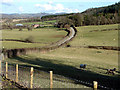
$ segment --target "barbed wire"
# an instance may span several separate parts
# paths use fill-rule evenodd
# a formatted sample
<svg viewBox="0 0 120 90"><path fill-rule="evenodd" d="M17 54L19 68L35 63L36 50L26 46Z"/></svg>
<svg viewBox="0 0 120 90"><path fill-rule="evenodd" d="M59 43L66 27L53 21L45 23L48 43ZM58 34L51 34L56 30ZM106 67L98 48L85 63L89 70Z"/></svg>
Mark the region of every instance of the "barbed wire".
<svg viewBox="0 0 120 90"><path fill-rule="evenodd" d="M81 84L86 86L87 87L85 88L89 88L87 86L91 87L93 87L93 83L91 82L89 82L85 81L72 78L63 76L56 74L54 74L53 81L54 87L52 88L62 87L60 88L64 87L63 88L69 87L67 88L75 88L76 86L80 88L84 86L81 86ZM50 86L50 79L49 72L42 71L37 69L34 69L34 77L33 84L33 88L49 88ZM18 77L19 75L18 83L24 86L29 88L30 86L30 67L26 67L22 66L19 65L19 73ZM15 81L16 73L16 65L14 64L10 65L12 64L8 64L8 78L14 81ZM110 89L112 90L113 88L105 86L98 84L98 88L106 89ZM5 63L2 63L2 74L6 75L4 74L6 74L5 69L6 71ZM105 77L101 77L102 79L106 79L106 82L104 83L108 84L111 82L108 82L112 80L110 79Z"/></svg>

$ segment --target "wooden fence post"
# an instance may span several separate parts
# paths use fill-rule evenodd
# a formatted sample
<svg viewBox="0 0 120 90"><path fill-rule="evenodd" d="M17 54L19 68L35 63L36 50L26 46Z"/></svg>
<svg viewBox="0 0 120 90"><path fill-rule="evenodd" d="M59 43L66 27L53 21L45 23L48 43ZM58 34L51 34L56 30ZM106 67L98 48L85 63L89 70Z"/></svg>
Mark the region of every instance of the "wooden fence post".
<svg viewBox="0 0 120 90"><path fill-rule="evenodd" d="M2 60L0 60L0 75L2 75ZM2 82L2 77L0 77L0 90L2 90L2 85L3 87Z"/></svg>
<svg viewBox="0 0 120 90"><path fill-rule="evenodd" d="M33 67L31 67L31 69L30 76L31 74L30 86L31 90L33 87Z"/></svg>
<svg viewBox="0 0 120 90"><path fill-rule="evenodd" d="M2 53L2 60L6 59L5 58L4 53Z"/></svg>
<svg viewBox="0 0 120 90"><path fill-rule="evenodd" d="M93 81L93 89L96 90L97 90L98 81L97 83L97 81Z"/></svg>
<svg viewBox="0 0 120 90"><path fill-rule="evenodd" d="M0 74L2 74L2 63L0 59Z"/></svg>
<svg viewBox="0 0 120 90"><path fill-rule="evenodd" d="M16 64L16 82L18 82L18 64Z"/></svg>
<svg viewBox="0 0 120 90"><path fill-rule="evenodd" d="M6 78L8 78L8 62L6 62Z"/></svg>
<svg viewBox="0 0 120 90"><path fill-rule="evenodd" d="M50 89L54 88L53 87L53 71L50 71Z"/></svg>

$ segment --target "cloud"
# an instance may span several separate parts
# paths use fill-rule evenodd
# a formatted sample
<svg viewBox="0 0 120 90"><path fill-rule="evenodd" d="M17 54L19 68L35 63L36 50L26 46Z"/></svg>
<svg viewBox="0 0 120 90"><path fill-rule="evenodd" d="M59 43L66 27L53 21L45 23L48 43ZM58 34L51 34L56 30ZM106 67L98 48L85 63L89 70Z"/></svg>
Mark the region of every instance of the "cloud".
<svg viewBox="0 0 120 90"><path fill-rule="evenodd" d="M45 10L46 11L53 9L52 5L48 4L42 4L44 5L38 4L34 5L37 7L39 7Z"/></svg>
<svg viewBox="0 0 120 90"><path fill-rule="evenodd" d="M13 0L2 0L3 3L9 3L13 2Z"/></svg>
<svg viewBox="0 0 120 90"><path fill-rule="evenodd" d="M7 6L11 6L13 2L13 0L2 0L2 4Z"/></svg>
<svg viewBox="0 0 120 90"><path fill-rule="evenodd" d="M22 12L24 11L23 7L20 6L18 9L21 13Z"/></svg>
<svg viewBox="0 0 120 90"><path fill-rule="evenodd" d="M64 8L65 9L63 5L61 4L56 4L53 8L53 9L56 13L63 12L64 12Z"/></svg>
<svg viewBox="0 0 120 90"><path fill-rule="evenodd" d="M53 4L53 2L51 1L49 1L48 4Z"/></svg>
<svg viewBox="0 0 120 90"><path fill-rule="evenodd" d="M11 6L13 4L7 3L3 3L2 1L2 4L7 6Z"/></svg>
<svg viewBox="0 0 120 90"><path fill-rule="evenodd" d="M68 13L79 12L79 10L77 9L72 9L64 7L62 4L53 4L53 2L50 2L46 4L36 4L34 5L42 11L42 12L47 11L45 12L56 13L60 13L64 12Z"/></svg>
<svg viewBox="0 0 120 90"><path fill-rule="evenodd" d="M81 12L77 9L75 9L75 12Z"/></svg>

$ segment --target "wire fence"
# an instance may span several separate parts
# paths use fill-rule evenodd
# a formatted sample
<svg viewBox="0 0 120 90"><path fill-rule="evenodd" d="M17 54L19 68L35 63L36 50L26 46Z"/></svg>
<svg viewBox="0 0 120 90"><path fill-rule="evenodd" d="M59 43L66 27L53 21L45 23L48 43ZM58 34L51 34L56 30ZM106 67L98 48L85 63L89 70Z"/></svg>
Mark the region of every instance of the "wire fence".
<svg viewBox="0 0 120 90"><path fill-rule="evenodd" d="M32 88L50 88L50 72L47 72L36 69L34 69L33 78L33 83ZM69 78L67 78L63 76L55 74L53 74L53 79L52 77L53 83L52 89L53 88L91 88L81 84L76 84L74 83L75 81ZM30 86L31 76L30 72L31 68L30 67L26 67L22 66L19 65L18 68L18 83L23 86L29 88L30 88L31 84ZM13 64L12 65L8 63L8 67L7 78L9 78L11 80L16 81L16 66L17 65ZM3 73L6 77L6 63L4 62L2 62L2 75Z"/></svg>
<svg viewBox="0 0 120 90"><path fill-rule="evenodd" d="M33 80L31 84L31 67L30 69L30 67L20 66L19 64L18 69L18 79L17 83L18 83L23 86L27 88L31 88L31 86L32 84L32 88L51 88L51 81L50 72L48 71L49 72L42 71L38 69L35 69L34 67L33 73L34 71L33 76ZM70 78L55 74L53 74L52 77L52 88L94 88L94 84L96 85L95 83L91 82L78 79L76 79ZM118 83L115 81L118 81L111 78L104 77L100 77L95 80L96 81L98 81L98 83L97 87L100 89L106 89L111 90L117 87L116 86L114 83ZM8 68L6 72L6 62L2 62L2 74L4 74L6 76L7 73L7 78L9 78L11 80L16 81L17 72L16 69L16 64L9 64L8 62Z"/></svg>

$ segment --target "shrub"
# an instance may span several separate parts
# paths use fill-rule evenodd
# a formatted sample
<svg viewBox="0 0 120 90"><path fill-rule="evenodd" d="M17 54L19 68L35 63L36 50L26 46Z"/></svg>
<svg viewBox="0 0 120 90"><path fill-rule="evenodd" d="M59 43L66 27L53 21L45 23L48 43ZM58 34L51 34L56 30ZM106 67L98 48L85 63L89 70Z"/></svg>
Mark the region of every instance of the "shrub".
<svg viewBox="0 0 120 90"><path fill-rule="evenodd" d="M23 31L21 27L19 27L19 31Z"/></svg>
<svg viewBox="0 0 120 90"><path fill-rule="evenodd" d="M101 51L97 51L97 53L103 53Z"/></svg>
<svg viewBox="0 0 120 90"><path fill-rule="evenodd" d="M30 36L26 38L25 41L26 42L32 43L34 41L32 36Z"/></svg>
<svg viewBox="0 0 120 90"><path fill-rule="evenodd" d="M28 31L32 31L32 27L29 26L27 27Z"/></svg>

